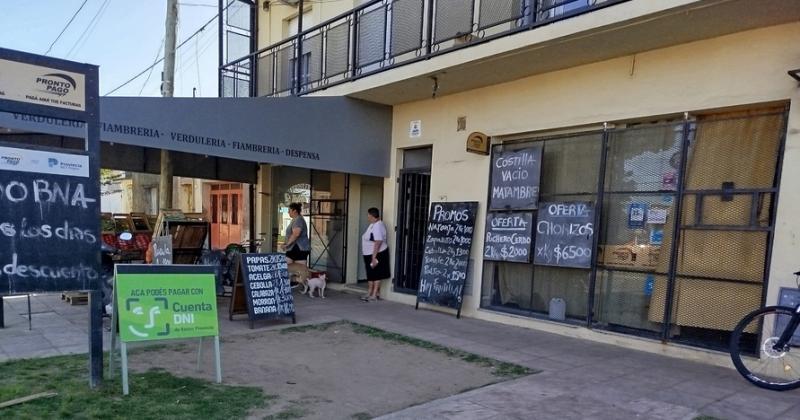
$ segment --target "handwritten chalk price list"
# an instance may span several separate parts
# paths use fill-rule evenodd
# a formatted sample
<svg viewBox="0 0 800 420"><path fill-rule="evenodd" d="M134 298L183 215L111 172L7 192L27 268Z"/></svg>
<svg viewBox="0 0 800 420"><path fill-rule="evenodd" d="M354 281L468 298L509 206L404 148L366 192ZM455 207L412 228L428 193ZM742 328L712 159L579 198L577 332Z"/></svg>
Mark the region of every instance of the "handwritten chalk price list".
<svg viewBox="0 0 800 420"><path fill-rule="evenodd" d="M418 301L432 303L457 309L461 306L464 286L466 282L469 259L474 230L474 225L477 209L477 202L456 202L452 203L432 203L428 223L418 295Z"/></svg>

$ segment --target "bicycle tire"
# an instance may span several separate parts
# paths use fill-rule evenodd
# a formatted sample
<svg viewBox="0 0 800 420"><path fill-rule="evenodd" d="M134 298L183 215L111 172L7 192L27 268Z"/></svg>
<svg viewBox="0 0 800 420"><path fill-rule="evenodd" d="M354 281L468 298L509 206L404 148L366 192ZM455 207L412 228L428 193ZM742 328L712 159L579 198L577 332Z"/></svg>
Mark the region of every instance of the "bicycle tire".
<svg viewBox="0 0 800 420"><path fill-rule="evenodd" d="M790 346L788 351L780 353L766 354L761 354L762 349L769 348L769 340L775 340L778 333L774 333L765 338L761 327L766 316L772 314L777 316L784 315L791 317L794 313L794 309L782 306L768 306L749 313L737 324L731 336L729 350L732 361L738 373L751 383L761 388L778 391L785 391L800 388L800 346ZM797 377L783 381L777 381L773 378L768 378L760 373L753 372L745 362L749 356L742 345L745 332L751 325L754 320L760 323L756 325L761 333L757 335L758 339L755 343L759 357L752 360L760 360L762 364L771 360L780 360L783 365L784 372L796 372ZM795 360L793 365L786 360ZM791 353L791 359L786 356Z"/></svg>

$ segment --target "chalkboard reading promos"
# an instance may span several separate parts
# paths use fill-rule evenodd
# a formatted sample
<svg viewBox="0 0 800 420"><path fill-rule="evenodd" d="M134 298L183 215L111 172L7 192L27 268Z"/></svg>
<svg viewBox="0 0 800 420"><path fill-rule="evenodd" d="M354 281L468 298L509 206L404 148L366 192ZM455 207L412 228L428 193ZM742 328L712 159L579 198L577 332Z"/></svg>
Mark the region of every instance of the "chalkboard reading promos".
<svg viewBox="0 0 800 420"><path fill-rule="evenodd" d="M518 150L494 151L492 160L489 210L532 210L537 209L539 194L539 187L542 152L542 145Z"/></svg>
<svg viewBox="0 0 800 420"><path fill-rule="evenodd" d="M98 210L99 201L98 188L88 177L72 175L72 162L65 168L63 174L24 172L12 169L17 166L24 166L29 158L27 149L5 149L18 151L0 154L0 294L11 293L44 292L95 289L98 279L100 240ZM61 156L77 156L48 152L48 158L54 173L60 170L62 163L71 161Z"/></svg>
<svg viewBox="0 0 800 420"><path fill-rule="evenodd" d="M460 310L463 296L478 204L477 202L450 202L446 203L432 203L429 214L418 294L418 302L435 304Z"/></svg>
<svg viewBox="0 0 800 420"><path fill-rule="evenodd" d="M519 262L526 263L530 262L530 255L532 239L533 215L529 212L496 213L490 212L487 216L484 246L484 260L493 261Z"/></svg>
<svg viewBox="0 0 800 420"><path fill-rule="evenodd" d="M172 257L173 253L172 240L172 236L162 236L153 238L153 264L160 265L167 265L172 264Z"/></svg>
<svg viewBox="0 0 800 420"><path fill-rule="evenodd" d="M247 306L250 320L266 319L287 316L293 316L295 311L285 255L278 253L269 253L267 254L242 254L241 260Z"/></svg>
<svg viewBox="0 0 800 420"><path fill-rule="evenodd" d="M540 265L580 268L590 268L592 260L592 251L594 244L594 206L592 202L551 202L541 204L536 228L534 263Z"/></svg>

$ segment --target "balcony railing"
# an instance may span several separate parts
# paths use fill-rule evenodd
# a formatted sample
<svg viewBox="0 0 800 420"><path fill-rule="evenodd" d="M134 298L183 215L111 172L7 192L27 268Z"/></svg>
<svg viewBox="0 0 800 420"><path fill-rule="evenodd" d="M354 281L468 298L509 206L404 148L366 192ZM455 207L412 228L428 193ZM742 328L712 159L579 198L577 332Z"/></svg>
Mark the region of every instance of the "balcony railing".
<svg viewBox="0 0 800 420"><path fill-rule="evenodd" d="M629 0L375 0L300 33L221 67L222 97L301 95L453 51L586 13ZM302 60L296 58L302 50Z"/></svg>

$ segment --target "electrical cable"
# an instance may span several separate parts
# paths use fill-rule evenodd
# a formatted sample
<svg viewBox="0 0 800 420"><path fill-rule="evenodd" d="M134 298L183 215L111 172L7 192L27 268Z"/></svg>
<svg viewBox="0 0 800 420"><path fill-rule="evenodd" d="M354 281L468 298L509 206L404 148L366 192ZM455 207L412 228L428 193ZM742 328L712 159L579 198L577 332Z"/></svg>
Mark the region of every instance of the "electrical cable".
<svg viewBox="0 0 800 420"><path fill-rule="evenodd" d="M83 31L65 57L69 57L72 55L73 51L77 52L76 48L81 44L87 40L91 34L90 29L92 33L95 27L96 28L98 22L99 22L98 18L100 18L107 8L110 0L104 0L104 1L91 20L86 26L85 30ZM86 39L83 37L86 36Z"/></svg>
<svg viewBox="0 0 800 420"><path fill-rule="evenodd" d="M161 57L152 64L125 82L108 92L101 96L107 96L113 93L132 82L163 61L165 57ZM217 13L208 21L204 24L196 31L186 39L179 44L176 48L176 50L180 48L191 40L195 36L205 30L207 26L213 22L221 14ZM222 9L223 13L230 5L231 4Z"/></svg>
<svg viewBox="0 0 800 420"><path fill-rule="evenodd" d="M199 49L198 45L199 43L199 39L198 37L195 41L195 56L197 75L198 88L198 92L202 97L202 87L201 78L199 54Z"/></svg>
<svg viewBox="0 0 800 420"><path fill-rule="evenodd" d="M199 68L199 61L201 57L203 57L208 49L216 44L214 39L212 38L205 41L207 42L197 42L200 44L199 51L196 56L188 58L185 62L181 63L181 67L176 67L177 74L176 79L185 77L194 69L190 67L196 64ZM198 94L202 95L202 84L198 90ZM198 83L201 83L200 76L198 74ZM209 31L210 34L217 31ZM200 36L199 40L203 38Z"/></svg>
<svg viewBox="0 0 800 420"><path fill-rule="evenodd" d="M217 40L216 32L216 27L208 31L204 31L200 36L195 38L195 41L203 46L199 47L201 54L209 47L216 44ZM188 66L194 65L195 55L179 54L176 64L176 73L184 74Z"/></svg>
<svg viewBox="0 0 800 420"><path fill-rule="evenodd" d="M154 67L151 67L149 72L139 92L140 97L149 80L152 74ZM160 45L155 58L154 59L154 60L159 58L160 56L164 46L165 37L161 39Z"/></svg>
<svg viewBox="0 0 800 420"><path fill-rule="evenodd" d="M50 45L44 55L48 55L56 43L61 37L71 24L80 11L81 11L86 4L88 0L84 0L82 4L72 16L64 27L56 38Z"/></svg>

